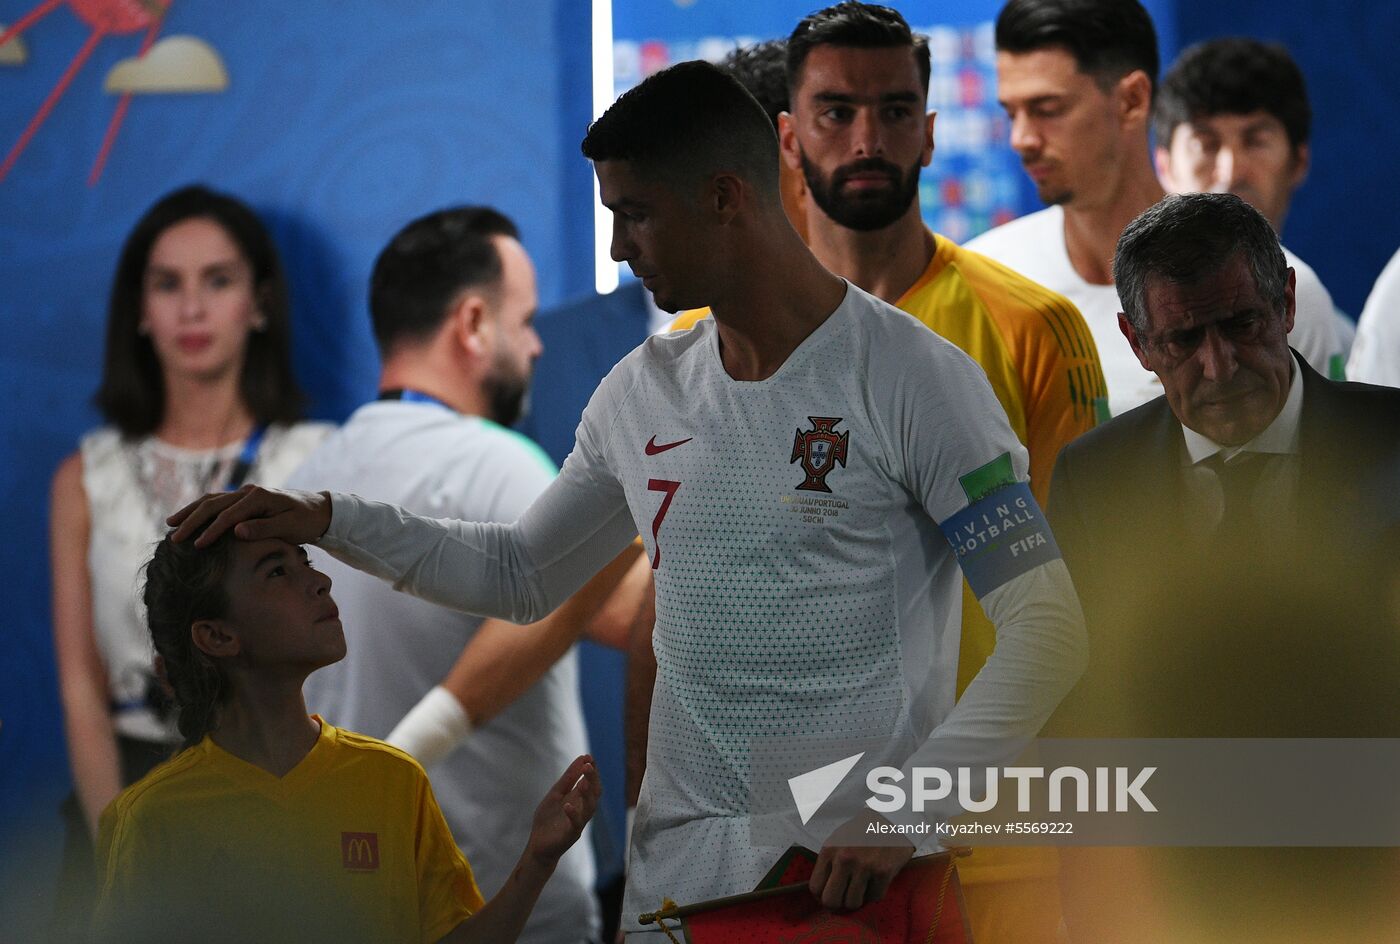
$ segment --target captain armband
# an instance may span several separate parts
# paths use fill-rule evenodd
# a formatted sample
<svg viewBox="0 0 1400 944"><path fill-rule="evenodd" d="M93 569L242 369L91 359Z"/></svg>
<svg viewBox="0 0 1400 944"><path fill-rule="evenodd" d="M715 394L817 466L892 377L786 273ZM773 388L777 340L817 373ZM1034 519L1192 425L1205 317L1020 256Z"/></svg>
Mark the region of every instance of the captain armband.
<svg viewBox="0 0 1400 944"><path fill-rule="evenodd" d="M1027 483L1014 481L1008 454L960 479L971 504L939 524L973 592L980 599L999 587L1045 563L1059 559L1061 555L1047 521Z"/></svg>

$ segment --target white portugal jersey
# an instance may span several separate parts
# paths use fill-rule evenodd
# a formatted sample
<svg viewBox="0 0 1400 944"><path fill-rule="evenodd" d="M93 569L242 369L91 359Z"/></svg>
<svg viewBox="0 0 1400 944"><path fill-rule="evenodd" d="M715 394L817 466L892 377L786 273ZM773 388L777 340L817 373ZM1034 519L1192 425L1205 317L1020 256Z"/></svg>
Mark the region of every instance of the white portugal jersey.
<svg viewBox="0 0 1400 944"><path fill-rule="evenodd" d="M767 738L897 738L918 749L918 762L957 766L958 760L938 752L942 738L1032 736L1075 677L1082 627L1062 564L1026 485L1027 459L979 366L908 315L851 286L842 305L765 381L735 382L723 369L714 321L649 340L621 362L599 387L583 416L576 446L556 481L514 527L428 523L387 508L337 496L325 548L422 596L523 621L560 601L639 532L655 566L657 678L650 723L648 765L633 838L623 922L635 931L637 913L660 908L664 896L685 903L751 890L781 852L749 842L750 745ZM998 627L998 647L955 711L953 705L963 571Z"/></svg>

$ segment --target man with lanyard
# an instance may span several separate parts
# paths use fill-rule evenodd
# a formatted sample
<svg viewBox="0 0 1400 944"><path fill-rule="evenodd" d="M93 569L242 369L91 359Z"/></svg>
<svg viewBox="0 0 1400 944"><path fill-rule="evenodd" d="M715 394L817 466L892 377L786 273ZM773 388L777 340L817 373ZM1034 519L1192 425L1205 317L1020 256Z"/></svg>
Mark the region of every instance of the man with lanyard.
<svg viewBox="0 0 1400 944"><path fill-rule="evenodd" d="M543 615L641 532L655 577L657 678L648 760L633 836L623 923L630 935L642 931L636 916L670 899L694 902L753 889L782 850L752 847L748 778L762 746L799 736L883 739L889 760L906 768L998 763L998 747L1032 737L1085 665L1082 617L1058 551L1026 483L1027 459L976 363L915 321L821 268L785 217L779 196L776 136L760 106L731 78L707 63L689 62L657 73L620 98L590 129L583 145L614 218L613 257L628 263L665 309L710 306L715 316L694 331L651 338L626 358L601 384L580 423L577 445L558 478L513 526L431 521L349 496L249 489L234 497L211 496L176 515L182 540L209 521L202 543L227 530L312 542L404 589L448 604L522 619ZM915 851L911 845L856 845L841 828L822 850L809 886L826 907L849 909L878 898ZM963 571L997 627L997 647L956 706L953 695ZM1019 508L1018 542L989 540L1001 510ZM848 824L859 836L876 823L868 810ZM956 815L953 803L930 815Z"/></svg>
<svg viewBox="0 0 1400 944"><path fill-rule="evenodd" d="M519 417L541 344L532 327L537 300L533 268L512 222L489 207L455 207L426 215L403 228L378 255L369 287L371 318L382 361L379 400L361 407L313 453L288 483L289 487L326 486L396 503L418 514L510 523L548 486L556 470L535 445L505 427ZM524 627L475 618L413 599L333 560L324 560L324 571L333 578L347 640L346 658L314 674L304 687L308 706L340 726L385 739L412 754L428 769L445 818L485 889L503 885L529 832L534 803L575 756L587 751L574 644L593 618L614 575L607 572L543 621ZM555 944L600 939L592 851L585 840L564 855L533 911L521 941ZM640 581L645 587L646 567L634 551Z"/></svg>

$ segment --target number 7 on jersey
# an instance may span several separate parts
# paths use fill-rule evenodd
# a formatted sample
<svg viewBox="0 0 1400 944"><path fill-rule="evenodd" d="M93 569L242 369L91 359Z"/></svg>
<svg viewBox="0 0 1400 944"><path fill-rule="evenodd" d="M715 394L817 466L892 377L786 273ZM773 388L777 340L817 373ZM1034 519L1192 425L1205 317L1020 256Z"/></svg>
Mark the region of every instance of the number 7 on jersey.
<svg viewBox="0 0 1400 944"><path fill-rule="evenodd" d="M663 492L664 496L652 524L653 543L655 550L652 565L653 570L658 569L661 555L659 539L659 529L681 484L678 480L649 479L648 484L648 490Z"/></svg>

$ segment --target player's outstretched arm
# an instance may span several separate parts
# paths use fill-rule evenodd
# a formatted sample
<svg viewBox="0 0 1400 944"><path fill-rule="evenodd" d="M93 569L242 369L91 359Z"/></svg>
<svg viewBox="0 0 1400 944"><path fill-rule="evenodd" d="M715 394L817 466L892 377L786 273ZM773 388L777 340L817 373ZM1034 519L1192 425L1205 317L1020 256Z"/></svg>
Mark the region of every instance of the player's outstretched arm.
<svg viewBox="0 0 1400 944"><path fill-rule="evenodd" d="M272 490L250 486L233 493L206 496L172 515L168 522L177 526L176 541L196 536L196 546L205 546L232 528L240 539L282 538L292 543L314 543L352 567L386 580L396 588L442 606L522 624L541 620L633 541L637 533L620 486L603 471L570 463L514 525L490 524L422 518L390 504L366 501L352 495Z"/></svg>
<svg viewBox="0 0 1400 944"><path fill-rule="evenodd" d="M394 588L443 606L524 625L544 618L633 542L637 532L621 490L598 485L597 477L567 467L512 525L420 518L392 505L364 500L352 495L333 494L331 526L317 544L346 564L390 582Z"/></svg>
<svg viewBox="0 0 1400 944"><path fill-rule="evenodd" d="M545 884L554 871L559 859L579 838L584 827L594 814L601 792L601 782L591 757L584 755L576 759L539 805L535 814L531 834L521 858L501 889L485 906L442 939L447 944L503 944L515 941L523 928Z"/></svg>
<svg viewBox="0 0 1400 944"><path fill-rule="evenodd" d="M522 626L492 619L483 622L461 653L446 677L401 719L385 740L413 755L425 767L431 766L452 750L478 726L485 724L527 691L579 640L600 609L623 589L624 576L630 580L636 567L647 567L639 544L631 545L550 615L535 623ZM642 577L649 581L649 571Z"/></svg>

